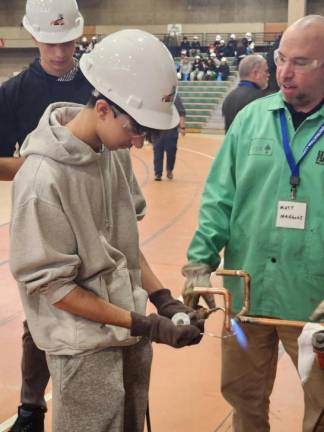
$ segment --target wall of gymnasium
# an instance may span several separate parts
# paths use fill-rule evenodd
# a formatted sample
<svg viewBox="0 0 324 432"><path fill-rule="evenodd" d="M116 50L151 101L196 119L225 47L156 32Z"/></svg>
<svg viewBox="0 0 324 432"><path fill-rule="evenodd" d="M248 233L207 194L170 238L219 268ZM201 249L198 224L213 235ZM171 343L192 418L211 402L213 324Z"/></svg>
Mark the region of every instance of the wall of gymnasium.
<svg viewBox="0 0 324 432"><path fill-rule="evenodd" d="M123 28L136 27L157 34L166 34L168 24L182 24L182 33L244 33L248 31L255 33L278 33L284 29L287 22L288 0L77 0L81 11L85 18L86 27L85 34L97 34L104 35ZM22 17L24 13L26 0L0 0L0 42L3 38L6 48L33 48L34 44L28 33L20 26ZM307 13L324 14L324 0L307 0ZM0 51L0 55L3 59L5 53Z"/></svg>
<svg viewBox="0 0 324 432"><path fill-rule="evenodd" d="M125 27L138 27L154 33L166 33L167 24L174 23L182 23L183 32L190 33L213 33L244 32L248 31L257 32L263 32L266 23L287 23L288 0L77 0L87 25L96 27L96 33L105 34ZM26 0L1 0L0 5L0 37L15 38L28 38L27 34L19 27L24 11ZM324 14L324 0L307 0L307 13L313 13Z"/></svg>

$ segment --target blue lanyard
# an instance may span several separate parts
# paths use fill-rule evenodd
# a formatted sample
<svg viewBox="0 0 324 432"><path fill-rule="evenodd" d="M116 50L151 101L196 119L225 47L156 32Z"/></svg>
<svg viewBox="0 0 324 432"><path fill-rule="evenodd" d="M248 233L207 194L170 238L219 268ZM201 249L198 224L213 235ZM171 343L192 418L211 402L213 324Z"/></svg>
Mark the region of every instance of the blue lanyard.
<svg viewBox="0 0 324 432"><path fill-rule="evenodd" d="M291 171L290 183L292 187L292 198L295 199L296 191L298 186L300 182L299 167L302 161L304 160L306 156L317 142L324 134L324 124L323 122L305 146L301 157L296 163L293 155L288 136L287 125L285 114L285 110L281 108L280 113L280 121L282 137L284 152Z"/></svg>
<svg viewBox="0 0 324 432"><path fill-rule="evenodd" d="M241 80L238 85L240 87L253 87L258 89L259 87L254 82L243 80Z"/></svg>

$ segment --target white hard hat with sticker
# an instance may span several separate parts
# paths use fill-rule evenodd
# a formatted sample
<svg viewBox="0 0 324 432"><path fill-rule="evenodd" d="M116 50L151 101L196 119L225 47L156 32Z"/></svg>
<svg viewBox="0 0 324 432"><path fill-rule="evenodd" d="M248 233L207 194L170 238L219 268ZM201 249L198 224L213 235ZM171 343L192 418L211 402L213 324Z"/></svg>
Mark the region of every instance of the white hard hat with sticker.
<svg viewBox="0 0 324 432"><path fill-rule="evenodd" d="M174 104L177 84L177 76L172 56L164 44L157 38L151 34L138 29L128 29L113 33L101 40L90 53L83 55L80 61L80 67L87 80L101 93L121 108L142 126L162 130L174 128L179 122L179 116Z"/></svg>
<svg viewBox="0 0 324 432"><path fill-rule="evenodd" d="M55 2L51 0L27 0L26 7L26 12L22 22L26 30L39 42L52 44L69 42L78 38L83 34L84 20L79 11L77 4L75 0L55 0Z"/></svg>

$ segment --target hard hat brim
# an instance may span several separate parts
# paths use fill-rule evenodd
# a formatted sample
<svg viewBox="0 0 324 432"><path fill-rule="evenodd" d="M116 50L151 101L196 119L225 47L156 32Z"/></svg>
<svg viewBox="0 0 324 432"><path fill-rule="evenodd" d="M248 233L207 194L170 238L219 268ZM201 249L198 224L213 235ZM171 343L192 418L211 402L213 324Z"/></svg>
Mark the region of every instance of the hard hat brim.
<svg viewBox="0 0 324 432"><path fill-rule="evenodd" d="M30 24L28 19L25 14L22 21L24 28L35 38L37 42L44 43L54 44L63 43L69 42L77 39L83 34L84 24L84 20L81 14L78 18L78 22L76 26L71 29L67 31L64 28L62 31L48 32L36 31L34 27Z"/></svg>
<svg viewBox="0 0 324 432"><path fill-rule="evenodd" d="M114 87L107 79L107 73L104 77L93 73L94 62L92 58L97 52L100 53L100 50L95 48L91 53L83 55L80 60L80 69L85 77L97 91L119 106L131 117L142 126L159 130L168 130L176 127L179 123L179 115L177 109L172 101L163 103L156 106L150 106L146 98L138 97L137 92L136 82L134 81L133 85L126 90L124 86L117 86L117 92ZM174 81L176 86L177 78L175 68L171 70L174 72ZM169 51L166 53L167 57L170 57ZM163 101L162 94L161 96L161 102ZM122 76L118 79L122 80Z"/></svg>

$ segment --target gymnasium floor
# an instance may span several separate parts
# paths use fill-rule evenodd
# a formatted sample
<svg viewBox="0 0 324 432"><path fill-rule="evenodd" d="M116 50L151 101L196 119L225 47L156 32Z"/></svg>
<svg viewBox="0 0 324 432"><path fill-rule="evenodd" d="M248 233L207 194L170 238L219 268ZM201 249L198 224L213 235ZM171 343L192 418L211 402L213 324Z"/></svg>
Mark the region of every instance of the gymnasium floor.
<svg viewBox="0 0 324 432"><path fill-rule="evenodd" d="M175 297L180 295L184 280L179 271L186 260L186 249L197 224L197 214L202 187L212 161L222 139L221 136L190 134L184 138L180 138L174 180L170 182L164 178L162 182L154 182L153 175L151 146L146 146L141 150L132 150L134 168L148 203L147 215L140 224L141 242L142 249L152 267L166 286L171 288ZM154 356L150 394L150 408L152 432L222 432L231 431L230 419L231 415L231 408L222 397L220 391L220 339L205 336L198 346L175 350L165 346L154 344ZM15 283L10 274L8 263L8 234L10 215L10 196L11 184L0 181L0 342L1 346L0 365L0 432L6 431L13 421L19 399L22 320L24 316ZM278 374L271 402L271 432L300 432L303 409L302 397L297 375L287 355L283 353L278 364ZM206 330L220 334L222 316L220 312L207 320ZM46 417L46 432L50 432L51 402L51 388L49 384L46 395L48 402L49 412ZM213 286L221 286L222 281L214 278ZM149 312L155 309L149 306Z"/></svg>

